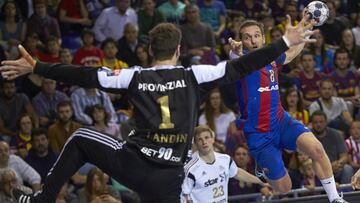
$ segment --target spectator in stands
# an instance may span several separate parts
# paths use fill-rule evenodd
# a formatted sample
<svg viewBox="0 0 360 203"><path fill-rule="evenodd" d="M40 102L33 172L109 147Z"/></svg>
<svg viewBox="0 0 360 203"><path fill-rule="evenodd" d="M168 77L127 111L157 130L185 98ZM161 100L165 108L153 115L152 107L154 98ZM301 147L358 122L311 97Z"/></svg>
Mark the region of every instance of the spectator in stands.
<svg viewBox="0 0 360 203"><path fill-rule="evenodd" d="M356 15L355 24L353 28L352 27L352 31L354 35L357 47L358 46L360 46L360 10Z"/></svg>
<svg viewBox="0 0 360 203"><path fill-rule="evenodd" d="M229 58L230 46L227 39L232 38L233 40L240 41L240 27L241 23L245 20L245 18L244 14L240 13L241 14L232 17L231 20L231 21L221 34L220 38L220 42L224 53L223 54L222 59L227 59Z"/></svg>
<svg viewBox="0 0 360 203"><path fill-rule="evenodd" d="M61 36L60 29L59 25L56 19L48 15L47 10L47 0L34 0L33 3L34 10L34 14L27 20L27 33L36 33L39 37L42 42L45 43L51 35L57 37L59 40Z"/></svg>
<svg viewBox="0 0 360 203"><path fill-rule="evenodd" d="M84 0L84 3L86 7L89 14L89 16L92 20L96 20L101 13L104 9L115 5L115 0Z"/></svg>
<svg viewBox="0 0 360 203"><path fill-rule="evenodd" d="M309 52L305 52L300 56L301 58L300 59L302 64L303 70L299 75L300 86L303 97L304 105L305 107L309 107L311 103L318 99L320 96L319 85L319 81L325 77L325 75L315 70L315 62L314 55Z"/></svg>
<svg viewBox="0 0 360 203"><path fill-rule="evenodd" d="M23 192L27 194L31 194L32 192L33 191L29 188L18 184L18 179L14 170L10 168L3 168L5 169L0 169L0 202L3 203L14 203L18 202L13 198L11 193L14 188L18 188L22 190Z"/></svg>
<svg viewBox="0 0 360 203"><path fill-rule="evenodd" d="M72 120L73 114L72 103L69 101L64 101L57 104L57 116L58 120L53 124L49 127L47 135L48 135L50 145L52 149L56 152L60 152L66 141L76 129L80 128L81 126L80 124Z"/></svg>
<svg viewBox="0 0 360 203"><path fill-rule="evenodd" d="M350 66L356 69L359 69L360 67L360 45L356 45L355 37L353 31L350 29L345 29L342 33L342 37L340 47L347 50L349 52L351 61L350 62Z"/></svg>
<svg viewBox="0 0 360 203"><path fill-rule="evenodd" d="M2 94L0 97L0 134L3 136L15 136L18 129L16 125L16 121L17 121L22 113L27 113L36 118L33 108L28 98L25 94L20 93L16 93L15 81L11 81L3 80L1 85L2 89ZM35 126L38 124L36 120ZM7 138L2 137L5 139Z"/></svg>
<svg viewBox="0 0 360 203"><path fill-rule="evenodd" d="M51 36L47 39L46 44L46 52L44 53L40 53L39 55L39 59L42 61L52 63L59 63L60 61L59 53L60 51L60 44L59 39L53 36Z"/></svg>
<svg viewBox="0 0 360 203"><path fill-rule="evenodd" d="M280 23L284 20L285 14L285 9L286 1L284 0L275 0L275 2L271 4L270 5L271 13L272 15L275 20L275 24L279 24Z"/></svg>
<svg viewBox="0 0 360 203"><path fill-rule="evenodd" d="M301 187L305 187L307 189L311 191L314 191L315 187L321 186L321 183L317 178L314 171L312 161L313 160L309 159L302 163L300 167L300 171L302 176ZM307 193L308 195L313 194L318 194L316 193Z"/></svg>
<svg viewBox="0 0 360 203"><path fill-rule="evenodd" d="M334 50L330 45L326 44L325 43L323 33L320 31L316 32L315 32L312 38L316 39L316 42L309 45L309 49L311 53L315 56L316 66L315 64L315 69L320 72L327 74L333 71L334 69Z"/></svg>
<svg viewBox="0 0 360 203"><path fill-rule="evenodd" d="M336 10L336 6L334 1L326 1L326 3L329 9L329 16L325 23L321 26L318 28L323 32L321 33L326 33L325 38L325 42L328 44L335 45L339 46L341 41L341 34L348 26L345 22L341 21L337 16Z"/></svg>
<svg viewBox="0 0 360 203"><path fill-rule="evenodd" d="M293 88L288 88L285 92L283 98L283 105L285 110L292 116L301 122L306 126L310 125L309 124L310 117L309 112L305 109L303 105L303 101L299 91L297 89Z"/></svg>
<svg viewBox="0 0 360 203"><path fill-rule="evenodd" d="M118 48L117 47L117 43L115 40L111 38L108 38L101 43L101 48L104 54L104 57L98 62L96 66L101 67L103 66L111 69L112 70L120 70L124 68L128 68L128 64L121 60L117 59Z"/></svg>
<svg viewBox="0 0 360 203"><path fill-rule="evenodd" d="M67 35L75 33L80 33L83 28L87 27L92 25L92 22L90 18L87 10L82 0L61 0L59 5L58 6L58 16L61 29L61 33L64 35Z"/></svg>
<svg viewBox="0 0 360 203"><path fill-rule="evenodd" d="M224 30L226 26L226 10L225 6L223 2L218 0L199 0L198 3L200 10L201 21L205 23L207 23L211 26L216 38L219 38L220 35Z"/></svg>
<svg viewBox="0 0 360 203"><path fill-rule="evenodd" d="M235 4L234 9L239 10L244 13L246 18L248 19L252 19L256 20L261 12L264 10L262 3L262 2L257 1L253 0L246 0L242 1L238 1L238 2L239 3Z"/></svg>
<svg viewBox="0 0 360 203"><path fill-rule="evenodd" d="M94 128L101 132L103 132L111 135L117 137L122 140L119 127L117 124L109 122L111 117L111 115L107 112L106 112L104 107L100 104L93 105L90 111L90 116L93 122L92 125Z"/></svg>
<svg viewBox="0 0 360 203"><path fill-rule="evenodd" d="M93 202L95 203L100 202L122 203L121 198L119 193L112 187L106 184L106 182L104 179L105 174L99 169L95 167L95 168L91 169L89 173L88 174L86 183L85 187L81 189L78 193L78 203L84 203Z"/></svg>
<svg viewBox="0 0 360 203"><path fill-rule="evenodd" d="M293 153L289 161L289 163L287 167L288 168L288 172L292 182L292 188L296 189L301 187L302 177L300 170L302 163L304 163L308 160L310 160L310 157L307 155L303 153L296 151L297 152Z"/></svg>
<svg viewBox="0 0 360 203"><path fill-rule="evenodd" d="M273 42L280 39L282 36L283 35L283 31L277 27L273 27L270 31L270 36L271 42Z"/></svg>
<svg viewBox="0 0 360 203"><path fill-rule="evenodd" d="M93 105L98 104L100 104L104 106L106 110L106 112L110 112L111 116L110 122L116 123L117 119L115 111L113 106L109 97L106 93L95 88L78 88L72 93L71 98L72 101L75 118L79 123L86 125L91 125L93 122L90 116L89 115L89 111Z"/></svg>
<svg viewBox="0 0 360 203"><path fill-rule="evenodd" d="M353 167L354 171L357 171L360 167L360 121L358 120L354 120L356 121L353 121L350 127L350 137L347 139L345 141L346 144L349 157L349 162L352 167Z"/></svg>
<svg viewBox="0 0 360 203"><path fill-rule="evenodd" d="M188 63L184 62L187 64L191 63L194 64L211 64L213 65L217 63L215 52L214 50L216 45L214 36L211 27L207 24L201 22L200 19L199 8L194 4L190 4L185 7L185 15L186 23L181 26L182 36L181 49L183 57Z"/></svg>
<svg viewBox="0 0 360 203"><path fill-rule="evenodd" d="M215 139L225 144L226 140L227 134L236 129L235 125L233 122L236 118L234 113L226 107L221 99L220 93L218 89L215 89L210 92L208 97L205 103L204 112L199 119L199 125L206 125L210 127L215 133Z"/></svg>
<svg viewBox="0 0 360 203"><path fill-rule="evenodd" d="M114 40L118 40L123 37L124 33L125 24L129 23L137 25L138 19L136 12L130 6L131 0L116 0L116 6L111 7L103 10L100 15L95 22L94 28L93 28L95 32L96 40L100 42L104 41L106 38L110 37L114 39Z"/></svg>
<svg viewBox="0 0 360 203"><path fill-rule="evenodd" d="M329 158L334 172L334 176L336 181L342 184L346 184L350 183L352 176L354 172L352 167L349 164L346 146L343 135L338 131L334 129L327 127L327 116L323 111L319 110L314 112L311 116L311 120L314 134L323 146Z"/></svg>
<svg viewBox="0 0 360 203"><path fill-rule="evenodd" d="M147 39L148 33L150 30L158 24L166 21L165 17L156 7L155 9L156 4L156 0L143 0L142 3L142 9L138 11L137 16L138 14L139 24L139 34L140 38L145 39Z"/></svg>
<svg viewBox="0 0 360 203"><path fill-rule="evenodd" d="M17 5L14 1L6 1L3 5L1 9L0 16L0 43L8 54L7 59L16 59L18 56L17 45L25 39L26 29L26 24L22 21L19 9Z"/></svg>
<svg viewBox="0 0 360 203"><path fill-rule="evenodd" d="M346 101L350 114L353 115L354 107L360 107L360 91L359 82L360 82L358 73L350 69L350 57L349 52L345 49L340 48L335 51L335 71L330 74L331 78L334 82L336 90L338 96L342 98Z"/></svg>
<svg viewBox="0 0 360 203"><path fill-rule="evenodd" d="M65 64L72 64L73 59L73 55L71 54L70 50L66 48L62 48L60 51L60 63ZM61 82L57 82L57 90L58 90L65 93L66 95L70 96L72 92L75 87L64 83L60 81Z"/></svg>
<svg viewBox="0 0 360 203"><path fill-rule="evenodd" d="M5 142L4 141L0 141L0 169L9 168L13 169L16 173L19 183L22 184L25 182L29 184L35 192L40 190L41 188L40 184L41 180L41 178L39 174L29 165L23 160L19 157L15 155L10 155L9 145Z"/></svg>
<svg viewBox="0 0 360 203"><path fill-rule="evenodd" d="M178 0L168 0L160 5L158 8L161 13L165 16L167 22L169 22L177 24L181 24L182 20L183 22L183 17L184 9L186 5L182 2Z"/></svg>
<svg viewBox="0 0 360 203"><path fill-rule="evenodd" d="M25 159L26 162L38 172L41 177L42 183L45 181L47 174L55 162L57 158L57 156L49 146L49 143L46 129L36 128L32 131L31 139L32 147L28 155Z"/></svg>
<svg viewBox="0 0 360 203"><path fill-rule="evenodd" d="M40 43L38 34L34 33L29 33L29 31L25 38L24 42L24 46L28 51L31 56L38 59L39 58L40 50L39 51L38 46L41 42Z"/></svg>
<svg viewBox="0 0 360 203"><path fill-rule="evenodd" d="M42 84L42 91L33 98L32 103L32 104L37 115L39 119L39 125L43 127L47 127L51 124L55 122L56 116L56 108L59 102L67 100L69 100L68 96L64 93L57 90L56 89L56 81L50 79L44 78Z"/></svg>
<svg viewBox="0 0 360 203"><path fill-rule="evenodd" d="M70 186L68 182L66 182L62 187L59 192L56 201L55 199L55 203L78 203L77 201L77 197L74 193L69 190L71 190Z"/></svg>
<svg viewBox="0 0 360 203"><path fill-rule="evenodd" d="M73 63L76 64L86 66L96 66L104 56L102 50L94 46L95 35L93 31L89 29L84 29L81 34L81 38L83 43L83 46L75 52L74 59Z"/></svg>
<svg viewBox="0 0 360 203"><path fill-rule="evenodd" d="M348 110L346 103L343 98L333 96L335 90L333 81L326 78L320 81L320 98L312 103L309 108L310 114L311 116L315 111L320 110L325 113L328 123L329 127L341 130L344 132L348 131L349 126L353 119L351 115Z"/></svg>
<svg viewBox="0 0 360 203"><path fill-rule="evenodd" d="M32 146L31 141L31 134L32 130L34 127L34 120L29 114L25 113L20 116L18 122L17 120L17 125L19 129L19 130L16 136L12 137L10 143L11 150L17 154L19 156L24 159L27 155Z"/></svg>
<svg viewBox="0 0 360 203"><path fill-rule="evenodd" d="M127 63L130 67L136 65L134 64L139 64L138 58L136 56L135 48L140 42L138 36L139 38L139 33L138 26L135 24L129 23L125 25L124 32L124 36L119 40L118 41L118 46L119 50L117 54L117 58Z"/></svg>
<svg viewBox="0 0 360 203"><path fill-rule="evenodd" d="M267 187L260 186L260 185L235 179L236 178L230 178L229 181L228 186L229 184L228 192L229 196L253 193L257 193L261 192L261 194L265 196L269 196L272 194L269 188ZM249 167L251 160L248 149L249 148L245 145L240 145L236 147L234 154L233 159L238 167L243 169L249 172L249 173L253 173L254 171L250 168ZM245 199L243 200L232 201L230 202L237 203L245 203L249 202L249 199Z"/></svg>
<svg viewBox="0 0 360 203"><path fill-rule="evenodd" d="M135 51L136 53L137 59L138 57L139 64L135 64L135 65L139 65L143 67L151 67L152 59L152 58L149 54L148 50L148 46L144 44L138 44Z"/></svg>

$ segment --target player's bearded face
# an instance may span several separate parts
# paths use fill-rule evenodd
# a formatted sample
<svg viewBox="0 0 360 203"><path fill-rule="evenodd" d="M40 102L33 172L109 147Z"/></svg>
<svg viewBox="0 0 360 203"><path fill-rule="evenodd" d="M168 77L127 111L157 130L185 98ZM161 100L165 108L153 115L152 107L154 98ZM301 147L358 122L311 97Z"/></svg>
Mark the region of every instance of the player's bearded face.
<svg viewBox="0 0 360 203"><path fill-rule="evenodd" d="M255 25L251 26L249 26L242 29L241 32L242 40L244 48L250 51L258 49L262 47L265 42L265 38L259 27Z"/></svg>

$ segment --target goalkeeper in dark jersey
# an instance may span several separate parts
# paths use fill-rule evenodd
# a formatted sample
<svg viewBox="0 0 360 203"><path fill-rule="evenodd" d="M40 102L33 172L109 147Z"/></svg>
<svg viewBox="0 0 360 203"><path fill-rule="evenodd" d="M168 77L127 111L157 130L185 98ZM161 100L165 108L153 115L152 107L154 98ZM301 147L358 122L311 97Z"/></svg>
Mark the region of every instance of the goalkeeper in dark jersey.
<svg viewBox="0 0 360 203"><path fill-rule="evenodd" d="M152 68L135 67L130 69L123 69L119 72L113 72L105 67L97 68L60 64L49 64L33 60L23 47L19 47L22 57L15 61L3 61L0 71L4 78L10 80L25 74L34 73L44 77L88 88L97 88L114 93L127 91L134 108L135 129L128 135L129 139L123 142L116 138L89 128L80 128L68 139L58 159L49 172L41 192L32 196L25 195L16 189L12 192L14 197L21 203L47 203L54 202L61 187L85 162L89 162L97 166L111 177L137 192L144 203L172 203L180 201L181 185L184 177L183 165L192 141L192 136L198 117L197 113L200 105L199 86L205 83L213 83L217 86L235 81L271 62L290 47L302 43L314 41L308 38L313 32L308 30L314 22L305 26L302 22L297 26L287 25L286 31L282 39L263 48L250 53L240 58L222 62L215 66L207 65L197 65L187 68L176 66L180 53L181 32L175 25L167 23L159 24L149 33L150 39L149 53L154 57L154 63Z"/></svg>

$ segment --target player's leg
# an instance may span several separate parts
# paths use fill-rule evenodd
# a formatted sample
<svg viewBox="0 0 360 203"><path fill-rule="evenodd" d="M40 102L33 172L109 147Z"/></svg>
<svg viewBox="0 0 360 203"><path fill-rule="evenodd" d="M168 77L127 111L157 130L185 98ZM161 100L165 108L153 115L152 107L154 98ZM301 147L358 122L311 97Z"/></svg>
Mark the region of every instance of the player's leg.
<svg viewBox="0 0 360 203"><path fill-rule="evenodd" d="M118 157L123 147L123 143L115 138L92 129L80 128L69 138L60 154L58 159L50 170L44 184L42 191L33 197L23 196L15 191L13 193L14 197L21 203L45 203L54 202L60 189L65 182L86 162L92 163L111 176L112 174L121 173L121 166Z"/></svg>
<svg viewBox="0 0 360 203"><path fill-rule="evenodd" d="M256 162L257 169L257 176L264 176L267 180L274 190L284 194L290 191L292 187L291 179L286 170L282 159L282 155L281 150L273 145L269 145L265 147L259 152L252 154Z"/></svg>

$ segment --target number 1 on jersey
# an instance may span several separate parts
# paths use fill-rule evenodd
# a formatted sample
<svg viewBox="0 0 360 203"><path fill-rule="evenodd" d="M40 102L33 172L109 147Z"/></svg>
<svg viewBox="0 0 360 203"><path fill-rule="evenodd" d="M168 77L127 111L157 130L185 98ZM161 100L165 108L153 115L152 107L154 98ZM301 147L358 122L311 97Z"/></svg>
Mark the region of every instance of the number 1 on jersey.
<svg viewBox="0 0 360 203"><path fill-rule="evenodd" d="M169 96L163 96L159 98L158 97L157 101L160 105L161 112L162 116L162 121L159 126L159 129L167 129L174 128L174 123L171 122L171 118L169 106Z"/></svg>

